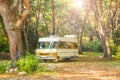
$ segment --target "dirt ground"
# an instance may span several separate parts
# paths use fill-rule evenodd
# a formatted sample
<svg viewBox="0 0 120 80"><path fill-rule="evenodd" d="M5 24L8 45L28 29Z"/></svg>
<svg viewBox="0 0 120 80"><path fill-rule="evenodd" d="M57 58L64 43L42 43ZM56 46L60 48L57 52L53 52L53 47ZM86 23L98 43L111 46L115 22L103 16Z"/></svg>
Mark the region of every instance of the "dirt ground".
<svg viewBox="0 0 120 80"><path fill-rule="evenodd" d="M12 74L1 74L0 76L0 80L120 80L120 65L117 64L120 63L119 59L117 62L113 60L114 61L109 61L101 59L100 60L97 56L96 58L84 57L80 56L77 60L75 60L64 62L63 61L56 63L42 63L43 66L44 64L49 71L44 72L40 72L29 75L24 75L20 76L22 75Z"/></svg>

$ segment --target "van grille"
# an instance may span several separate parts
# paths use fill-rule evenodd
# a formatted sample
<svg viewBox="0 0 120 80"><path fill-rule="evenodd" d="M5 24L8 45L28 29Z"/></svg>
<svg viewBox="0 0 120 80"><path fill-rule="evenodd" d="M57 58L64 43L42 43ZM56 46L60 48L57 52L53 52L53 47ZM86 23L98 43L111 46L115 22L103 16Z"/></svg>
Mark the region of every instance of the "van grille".
<svg viewBox="0 0 120 80"><path fill-rule="evenodd" d="M39 56L57 56L57 53L39 53Z"/></svg>
<svg viewBox="0 0 120 80"><path fill-rule="evenodd" d="M50 55L50 53L39 53L40 56L46 56Z"/></svg>

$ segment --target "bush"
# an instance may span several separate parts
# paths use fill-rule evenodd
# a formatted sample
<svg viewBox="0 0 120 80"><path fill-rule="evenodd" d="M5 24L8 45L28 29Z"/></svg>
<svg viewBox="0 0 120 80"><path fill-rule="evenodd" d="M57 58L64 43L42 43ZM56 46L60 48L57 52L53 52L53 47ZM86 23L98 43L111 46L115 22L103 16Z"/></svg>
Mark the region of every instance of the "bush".
<svg viewBox="0 0 120 80"><path fill-rule="evenodd" d="M18 66L20 71L26 71L28 74L31 73L35 72L38 68L39 67L38 62L39 62L36 57L28 52L27 52L25 57L23 57L17 61L17 66Z"/></svg>
<svg viewBox="0 0 120 80"><path fill-rule="evenodd" d="M5 73L6 69L6 65L2 62L1 64L0 62L0 74Z"/></svg>
<svg viewBox="0 0 120 80"><path fill-rule="evenodd" d="M115 45L118 46L120 45L120 30L118 29L119 30L115 30L112 36L113 36L113 40Z"/></svg>
<svg viewBox="0 0 120 80"><path fill-rule="evenodd" d="M110 50L112 55L116 55L117 51L117 49L113 41L114 40L110 40L109 42Z"/></svg>
<svg viewBox="0 0 120 80"><path fill-rule="evenodd" d="M0 64L0 74L5 73L7 68L11 67L10 66L10 63L9 63L5 61L1 61Z"/></svg>
<svg viewBox="0 0 120 80"><path fill-rule="evenodd" d="M0 35L1 38L2 37L1 39L0 37L0 48L0 52L8 52L9 51L8 40L6 37L3 37Z"/></svg>
<svg viewBox="0 0 120 80"><path fill-rule="evenodd" d="M38 66L36 71L38 72L42 72L45 71L45 66Z"/></svg>
<svg viewBox="0 0 120 80"><path fill-rule="evenodd" d="M88 51L97 52L101 52L102 50L102 46L101 41L97 40L92 40L94 41L84 42L83 43L83 51Z"/></svg>
<svg viewBox="0 0 120 80"><path fill-rule="evenodd" d="M116 58L120 59L120 45L119 45L116 50L117 50L116 57L115 55Z"/></svg>

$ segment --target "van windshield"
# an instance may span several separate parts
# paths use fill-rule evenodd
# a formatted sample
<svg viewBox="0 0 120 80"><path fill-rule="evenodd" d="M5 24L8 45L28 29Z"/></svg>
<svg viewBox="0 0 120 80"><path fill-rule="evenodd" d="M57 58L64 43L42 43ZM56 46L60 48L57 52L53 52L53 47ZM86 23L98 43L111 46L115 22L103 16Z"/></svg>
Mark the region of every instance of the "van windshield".
<svg viewBox="0 0 120 80"><path fill-rule="evenodd" d="M38 48L40 49L45 48L45 49L52 48L59 48L59 42L39 42Z"/></svg>
<svg viewBox="0 0 120 80"><path fill-rule="evenodd" d="M69 42L56 42L50 41L52 42L39 42L38 47L38 49L48 49L53 48L58 49L56 48L65 49L74 49L78 48L77 43Z"/></svg>

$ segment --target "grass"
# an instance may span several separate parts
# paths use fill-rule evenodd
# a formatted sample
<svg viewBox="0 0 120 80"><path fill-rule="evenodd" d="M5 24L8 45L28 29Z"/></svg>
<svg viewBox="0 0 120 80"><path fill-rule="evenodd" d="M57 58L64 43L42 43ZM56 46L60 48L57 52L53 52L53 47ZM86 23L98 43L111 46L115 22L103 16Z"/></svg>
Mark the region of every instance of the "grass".
<svg viewBox="0 0 120 80"><path fill-rule="evenodd" d="M92 76L94 80L96 80L96 77L102 78L104 77L108 77L109 79L109 77L114 75L114 77L120 77L118 76L117 76L120 72L119 73L120 69L120 60L116 59L114 59L110 61L106 60L108 59L98 58L104 53L88 52L84 52L83 55L79 55L79 58L76 60L71 61L67 62L62 61L57 63L41 63L40 61L39 65L45 66L45 69L44 67L40 68L44 71L39 70L41 71L33 72L35 73L31 74L24 76L24 78L37 79L42 79L43 77L46 78L54 78L49 80L56 80L56 79L58 80L63 77L67 79L66 76L67 76L69 77L74 79L72 80L76 80L71 76L75 76L79 79L84 79L90 76ZM20 76L16 74L18 77ZM97 73L97 77L96 75ZM118 80L117 78L116 80Z"/></svg>
<svg viewBox="0 0 120 80"><path fill-rule="evenodd" d="M105 58L101 58L99 57L103 55L103 53L99 52L84 52L83 54L79 56L80 58L79 57L79 62L84 62L82 63L86 62L92 64L92 65L99 64L107 66L113 66L120 67L120 59L117 59L113 57L112 61L111 59L110 61Z"/></svg>
<svg viewBox="0 0 120 80"><path fill-rule="evenodd" d="M6 72L6 71L10 66L10 61L6 60L2 60L1 62L0 60L0 74L2 74Z"/></svg>

